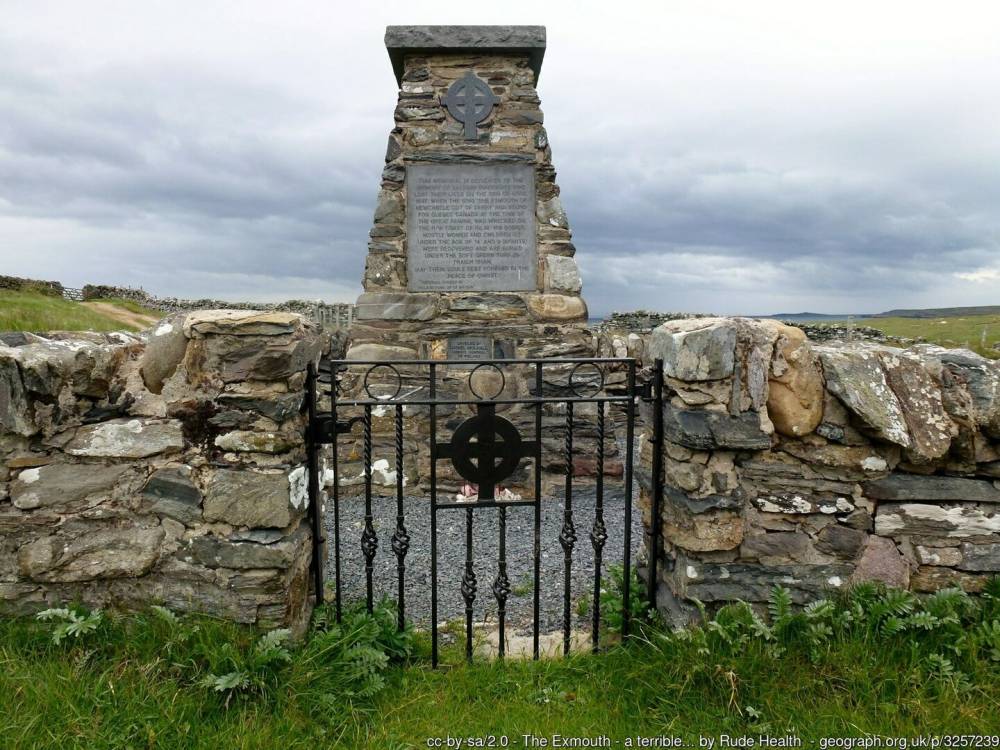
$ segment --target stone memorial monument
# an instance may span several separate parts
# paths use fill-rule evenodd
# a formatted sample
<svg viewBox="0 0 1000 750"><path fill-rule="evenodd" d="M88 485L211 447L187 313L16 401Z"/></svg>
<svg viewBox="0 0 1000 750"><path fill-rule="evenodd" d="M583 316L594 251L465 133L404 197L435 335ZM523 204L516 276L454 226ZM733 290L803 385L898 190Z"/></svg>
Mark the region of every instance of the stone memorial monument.
<svg viewBox="0 0 1000 750"><path fill-rule="evenodd" d="M536 86L546 45L544 26L389 26L384 37L399 90L368 247L363 294L358 298L356 319L347 336L347 360L395 360L410 394L426 384L426 369L402 367L404 360L441 360L437 397L469 398L496 386L491 395L514 398L532 395L536 388L530 367L505 366L503 376L474 392L469 383L490 374L469 364L446 365L449 360L591 357L592 343L571 234L562 205ZM407 408L407 482L426 477L427 460L408 436L426 434L426 412ZM344 379L345 392L360 393L364 377L377 393L381 376L396 377L386 368L369 374L353 367ZM392 459L391 425L375 422L375 458ZM519 415L516 408L498 407L506 416L533 432L531 415ZM443 428L453 428L468 410L457 409ZM398 381L386 384L386 392L399 392ZM563 440L555 427L550 440Z"/></svg>
<svg viewBox="0 0 1000 750"><path fill-rule="evenodd" d="M591 340L569 226L561 202L536 86L545 49L545 28L540 26L390 26L384 39L399 88L394 127L390 133L364 276L364 293L358 298L357 321L349 332L348 359L462 358L587 356Z"/></svg>

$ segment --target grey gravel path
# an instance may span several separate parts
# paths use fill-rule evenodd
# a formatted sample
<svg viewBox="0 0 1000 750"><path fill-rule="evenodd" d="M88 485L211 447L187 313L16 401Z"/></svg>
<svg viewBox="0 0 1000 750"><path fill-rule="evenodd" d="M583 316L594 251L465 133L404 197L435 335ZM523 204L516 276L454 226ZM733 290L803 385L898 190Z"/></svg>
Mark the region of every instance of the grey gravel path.
<svg viewBox="0 0 1000 750"><path fill-rule="evenodd" d="M515 507L507 509L507 570L513 591L507 602L508 626L522 634L530 632L532 617L532 569L533 507ZM406 561L406 617L420 627L430 626L430 511L428 498L408 497L404 502L407 529L412 539ZM564 556L558 539L563 520L564 503L561 495L542 499L541 547L540 628L543 633L562 628ZM438 622L464 618L465 606L459 589L465 566L465 509L442 509L438 511ZM574 619L580 624L590 621L584 605L591 603L594 581L593 549L589 537L595 509L595 488L582 486L573 493L573 513L578 540L574 550L571 585ZM480 509L473 511L473 560L479 587L474 609L476 622L496 622L496 601L490 588L497 573L498 510ZM341 499L341 549L343 594L345 601L364 601L365 592L364 560L359 547L364 515L364 498L353 497ZM374 586L376 600L385 594L395 599L397 587L396 558L389 546L396 516L396 498L374 497L372 503L379 548L375 559ZM624 489L621 483L608 480L605 487L604 516L609 538L604 548L603 566L622 562L624 541ZM632 558L636 560L642 540L640 509L632 507ZM328 502L326 517L330 553L327 568L327 580L333 582L333 510Z"/></svg>

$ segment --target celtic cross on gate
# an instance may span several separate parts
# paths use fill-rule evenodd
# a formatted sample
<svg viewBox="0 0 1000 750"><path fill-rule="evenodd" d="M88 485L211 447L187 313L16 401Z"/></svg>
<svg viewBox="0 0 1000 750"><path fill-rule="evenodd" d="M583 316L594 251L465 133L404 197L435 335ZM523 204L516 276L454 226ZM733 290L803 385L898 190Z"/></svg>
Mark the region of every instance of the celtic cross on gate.
<svg viewBox="0 0 1000 750"><path fill-rule="evenodd" d="M511 422L495 413L495 404L483 403L477 405L477 414L463 422L455 431L450 442L435 444L437 456L450 459L457 472L466 480L478 485L478 500L493 500L497 484L511 475L517 467L521 459L533 455L537 447L536 441L524 441L517 429Z"/></svg>
<svg viewBox="0 0 1000 750"><path fill-rule="evenodd" d="M472 71L468 71L465 76L451 85L445 98L445 104L450 114L458 121L464 124L464 135L466 140L475 140L477 136L477 124L487 118L491 112L493 107L500 100L494 94L487 83L475 75Z"/></svg>

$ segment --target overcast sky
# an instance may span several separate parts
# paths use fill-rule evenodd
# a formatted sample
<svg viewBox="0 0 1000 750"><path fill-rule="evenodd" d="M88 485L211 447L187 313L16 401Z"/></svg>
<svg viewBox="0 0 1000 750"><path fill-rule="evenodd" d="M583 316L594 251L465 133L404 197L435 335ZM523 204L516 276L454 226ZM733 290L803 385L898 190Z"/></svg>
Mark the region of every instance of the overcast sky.
<svg viewBox="0 0 1000 750"><path fill-rule="evenodd" d="M731 313L846 312L1000 302L1000 7L994 2L652 2L516 2L488 3L402 2L198 1L0 0L0 273L56 279L71 287L93 282L136 285L159 295L269 301L300 297L352 302L360 291L366 244L397 90L382 39L387 23L527 23L547 25L548 46L538 89L591 312L643 308Z"/></svg>

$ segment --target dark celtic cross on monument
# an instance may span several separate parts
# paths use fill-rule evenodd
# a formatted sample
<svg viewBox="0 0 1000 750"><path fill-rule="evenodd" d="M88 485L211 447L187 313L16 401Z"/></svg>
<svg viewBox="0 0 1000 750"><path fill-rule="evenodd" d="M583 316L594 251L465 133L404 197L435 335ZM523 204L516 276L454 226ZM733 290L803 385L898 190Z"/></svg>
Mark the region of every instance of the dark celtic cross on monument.
<svg viewBox="0 0 1000 750"><path fill-rule="evenodd" d="M500 100L494 94L487 83L475 75L472 71L468 71L465 76L451 85L445 98L445 104L450 114L458 121L464 124L464 135L467 140L475 140L477 136L477 124L488 117L493 107Z"/></svg>
<svg viewBox="0 0 1000 750"><path fill-rule="evenodd" d="M494 499L496 485L514 472L522 458L533 456L537 448L537 441L524 441L515 426L505 418L495 415L495 404L483 403L477 405L477 415L466 420L454 432L450 443L440 443L435 446L438 457L449 458L459 475L478 486L478 499L490 501Z"/></svg>

